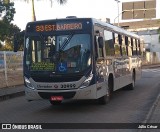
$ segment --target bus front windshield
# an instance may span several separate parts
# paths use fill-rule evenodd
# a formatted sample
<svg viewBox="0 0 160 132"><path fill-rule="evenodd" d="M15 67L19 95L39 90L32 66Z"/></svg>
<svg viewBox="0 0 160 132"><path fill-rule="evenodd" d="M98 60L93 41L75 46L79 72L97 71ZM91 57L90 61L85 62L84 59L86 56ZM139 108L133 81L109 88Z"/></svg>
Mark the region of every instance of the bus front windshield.
<svg viewBox="0 0 160 132"><path fill-rule="evenodd" d="M51 35L45 36L47 35L31 36L27 36L25 40L25 63L28 68L31 71L49 71L57 73L64 73L62 74L81 72L86 69L91 65L91 48L90 43L91 45L90 39L90 35L88 34L66 34L68 35L63 35L55 36Z"/></svg>

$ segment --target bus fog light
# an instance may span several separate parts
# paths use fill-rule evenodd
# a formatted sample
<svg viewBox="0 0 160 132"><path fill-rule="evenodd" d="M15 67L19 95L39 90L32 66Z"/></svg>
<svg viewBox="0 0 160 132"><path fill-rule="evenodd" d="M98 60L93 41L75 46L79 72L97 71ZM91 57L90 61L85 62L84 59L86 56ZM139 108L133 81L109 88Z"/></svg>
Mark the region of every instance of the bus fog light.
<svg viewBox="0 0 160 132"><path fill-rule="evenodd" d="M28 78L24 77L25 83L28 88L33 89L34 89L34 88Z"/></svg>
<svg viewBox="0 0 160 132"><path fill-rule="evenodd" d="M88 86L89 86L90 83L93 77L93 74L89 74L91 75L84 81L80 87L80 88L84 88Z"/></svg>

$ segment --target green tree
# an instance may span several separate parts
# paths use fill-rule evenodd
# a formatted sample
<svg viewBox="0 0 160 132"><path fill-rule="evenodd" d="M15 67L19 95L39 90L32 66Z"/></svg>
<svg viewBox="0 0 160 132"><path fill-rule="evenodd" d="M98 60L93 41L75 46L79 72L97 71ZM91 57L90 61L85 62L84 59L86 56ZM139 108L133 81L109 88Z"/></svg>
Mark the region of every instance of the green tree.
<svg viewBox="0 0 160 132"><path fill-rule="evenodd" d="M12 47L13 43L13 38L14 34L20 32L20 31L19 27L18 27L10 22L13 20L15 12L14 4L12 1L11 3L7 1L3 1L1 0L0 3L0 16L1 14L0 19L1 17L0 24L0 50L12 50L13 46ZM5 44L3 47L2 42L5 42Z"/></svg>
<svg viewBox="0 0 160 132"><path fill-rule="evenodd" d="M9 31L6 37L5 38L5 46L3 48L4 50L8 50L12 51L13 50L13 46L14 34L19 33L20 33L20 31L19 27L15 26L17 25L11 24L9 26ZM21 50L23 50L23 46L21 44L19 48ZM23 37L20 38L22 39L20 39L23 44L22 40L23 38Z"/></svg>
<svg viewBox="0 0 160 132"><path fill-rule="evenodd" d="M9 23L13 20L15 12L14 3L13 2L9 2L9 0L4 0L2 1L2 5L3 9L2 7L3 11L4 13L5 11L5 16L4 14L3 20L4 22Z"/></svg>

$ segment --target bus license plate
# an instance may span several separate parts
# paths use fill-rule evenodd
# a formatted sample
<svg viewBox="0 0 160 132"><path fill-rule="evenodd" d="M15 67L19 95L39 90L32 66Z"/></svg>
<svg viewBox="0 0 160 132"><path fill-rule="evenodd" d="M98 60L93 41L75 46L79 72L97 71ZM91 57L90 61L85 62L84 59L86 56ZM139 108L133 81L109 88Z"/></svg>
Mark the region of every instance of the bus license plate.
<svg viewBox="0 0 160 132"><path fill-rule="evenodd" d="M51 96L51 101L62 101L63 100L63 96Z"/></svg>

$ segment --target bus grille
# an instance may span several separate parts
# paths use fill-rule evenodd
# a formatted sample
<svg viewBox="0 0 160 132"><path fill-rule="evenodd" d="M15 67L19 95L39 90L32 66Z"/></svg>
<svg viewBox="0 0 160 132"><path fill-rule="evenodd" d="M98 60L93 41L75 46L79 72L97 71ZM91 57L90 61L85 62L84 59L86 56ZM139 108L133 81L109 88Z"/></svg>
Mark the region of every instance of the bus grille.
<svg viewBox="0 0 160 132"><path fill-rule="evenodd" d="M69 82L76 81L80 80L82 76L75 77L77 76L71 77L33 77L32 75L32 79L36 82Z"/></svg>

